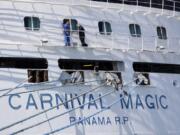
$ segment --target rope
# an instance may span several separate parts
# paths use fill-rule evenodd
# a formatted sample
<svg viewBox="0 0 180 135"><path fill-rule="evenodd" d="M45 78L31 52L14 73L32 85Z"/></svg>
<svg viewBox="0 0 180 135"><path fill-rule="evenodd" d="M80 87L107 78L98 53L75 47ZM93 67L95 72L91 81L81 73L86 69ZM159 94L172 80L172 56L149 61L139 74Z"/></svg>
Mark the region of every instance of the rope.
<svg viewBox="0 0 180 135"><path fill-rule="evenodd" d="M37 84L27 84L29 85L27 87L39 85L46 83L44 84L48 83L46 84L53 82L58 81L56 80L53 81L41 82ZM7 88L5 89L1 89L0 92L8 91L9 90L13 88ZM18 89L26 86L17 86L19 87L15 86L17 87L13 89Z"/></svg>
<svg viewBox="0 0 180 135"><path fill-rule="evenodd" d="M29 84L25 86L22 86L18 84L19 85L14 88L1 89L0 92L9 91L11 89L17 89L25 87L32 87L41 85L45 84L49 84L55 82L59 82L59 80L53 80L53 81L39 82L41 83L33 84ZM64 85L60 86L62 87L67 86L72 86L80 84L84 84L98 81L102 81L105 79L100 79L102 80L95 80L84 82L71 83Z"/></svg>
<svg viewBox="0 0 180 135"><path fill-rule="evenodd" d="M118 103L120 99L117 100L108 106L101 110L91 115L86 118L85 118L73 123L73 124L68 125L61 128L55 130L51 132L44 134L46 135L55 134L53 133L59 132L63 130L73 126L88 119L101 113L107 110L113 106L114 105Z"/></svg>
<svg viewBox="0 0 180 135"><path fill-rule="evenodd" d="M51 130L52 132L53 130L52 126L50 122L51 121L48 121L49 127ZM49 119L48 116L47 112L46 114L45 112L45 116L47 120ZM38 95L40 99L40 93L38 91Z"/></svg>
<svg viewBox="0 0 180 135"><path fill-rule="evenodd" d="M27 91L14 93L10 94L3 95L0 97L5 97L17 94L19 95L23 94L36 92L39 91L44 91L52 89L58 88L61 86L55 86L53 87L45 88L34 90ZM83 84L97 81L99 80L95 80L93 81L83 82L70 85L64 85L60 87L68 86L72 86L77 85L82 83ZM13 90L15 90L14 88Z"/></svg>
<svg viewBox="0 0 180 135"><path fill-rule="evenodd" d="M20 121L14 123L5 127L1 128L0 131L2 131L9 128L21 123L30 119L38 116L44 113L54 109L64 104L77 98L83 95L95 90L96 89L97 89L102 86L103 86L108 82L104 83L104 84L93 89L87 92L80 94L80 95L73 98L67 101L62 103L63 104L58 104L58 105L48 109L37 114L31 116ZM127 83L121 87L121 89L126 85L127 85L135 81L137 78L132 81ZM126 93L128 92L122 91L126 94L124 95L128 95ZM82 106L84 106L83 104Z"/></svg>
<svg viewBox="0 0 180 135"><path fill-rule="evenodd" d="M50 118L50 119L43 121L31 126L25 128L15 132L10 135L12 135L20 133L32 128L40 125L46 122L50 122L49 121L64 115L79 108L88 104L91 102L95 101L101 98L111 94L112 93L116 92L114 91L107 93L100 97L95 99L94 100L84 104L75 108L63 113ZM125 84L125 85L123 86L128 85L133 82L135 82L133 81L135 80L131 81ZM127 94L126 93L128 92L123 91L126 96ZM50 134L53 134L53 130L52 133ZM76 96L75 98L77 98ZM122 90L122 87L121 88Z"/></svg>
<svg viewBox="0 0 180 135"><path fill-rule="evenodd" d="M0 96L0 98L1 98L7 95L11 92L16 89L20 86L25 82L31 78L32 78L32 76L30 77L29 78L24 80L21 82L16 86L12 88L8 89L7 88L7 92Z"/></svg>
<svg viewBox="0 0 180 135"><path fill-rule="evenodd" d="M95 99L84 104L70 110L60 114L52 117L47 120L45 120L43 121L28 127L22 129L18 131L14 132L11 134L9 135L16 135L17 134L25 131L38 126L42 124L50 121L57 118L62 116L73 111L82 107L89 104L89 103L94 102L100 99L101 98L102 98L111 94L115 92L116 91L112 91L110 92L109 92L103 95L102 96Z"/></svg>
<svg viewBox="0 0 180 135"><path fill-rule="evenodd" d="M116 104L123 98L125 97L123 96L121 97L119 97L121 98L117 100L108 106L97 112L85 118L80 120L68 125L55 130L45 134L43 135L49 135L53 134L57 132L59 132L63 130L71 127L75 125L88 119L101 113L107 110L112 107L112 106ZM124 85L124 86L127 85L131 84L132 83L137 79L139 78L135 78L133 81L131 81ZM121 87L121 91L122 89L123 90L123 94L126 96L127 96L124 92L124 90L122 88L124 87Z"/></svg>
<svg viewBox="0 0 180 135"><path fill-rule="evenodd" d="M94 91L99 88L107 84L105 83L101 85L92 89L82 93L78 96L75 97L71 99L66 101L67 102L62 102L62 103L48 109L41 112L28 117L24 119L17 122L11 124L0 129L0 131L3 131L4 130L12 127L26 121L38 116L47 112L61 106L62 105L63 105L79 97L83 96L83 95L91 92Z"/></svg>

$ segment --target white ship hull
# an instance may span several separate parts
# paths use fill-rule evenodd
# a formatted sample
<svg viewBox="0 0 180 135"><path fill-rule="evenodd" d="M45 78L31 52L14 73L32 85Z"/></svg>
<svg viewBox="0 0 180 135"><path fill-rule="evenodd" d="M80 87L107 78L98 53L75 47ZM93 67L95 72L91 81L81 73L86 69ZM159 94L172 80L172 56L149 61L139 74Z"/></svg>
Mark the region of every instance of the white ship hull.
<svg viewBox="0 0 180 135"><path fill-rule="evenodd" d="M46 58L48 62L49 81L40 83L28 83L27 69L5 68L0 68L0 135L14 134L27 135L43 134L64 135L157 135L180 135L180 117L179 119L180 110L178 106L180 102L180 78L179 74L169 73L149 73L150 85L144 86L135 84L133 62L142 62L172 64L180 65L179 47L180 43L179 37L180 31L178 12L166 11L160 12L160 9L149 10L149 8L112 4L105 9L99 4L95 2L80 1L70 6L68 1L60 3L54 0L54 3L46 1L41 2L25 1L0 1L0 16L2 20L0 27L0 57L34 58ZM63 70L58 66L58 59L70 59L118 61L124 63L124 69L119 68L122 76L122 84L117 91L113 86L92 80L98 79L91 76L85 76L84 83L72 83L63 85L59 78ZM85 48L81 47L77 32L72 33L72 47L65 47L63 33L62 22L64 18L76 18L86 29L86 40L89 46ZM41 20L42 26L40 31L26 31L23 26L23 22L24 16L38 16ZM97 26L99 20L110 20L114 26L112 36L99 35ZM140 23L143 28L142 32L144 35L140 38L131 37L127 28L130 23ZM155 33L156 25L166 25L169 36L166 41L158 39ZM132 8L127 10L128 6Z"/></svg>

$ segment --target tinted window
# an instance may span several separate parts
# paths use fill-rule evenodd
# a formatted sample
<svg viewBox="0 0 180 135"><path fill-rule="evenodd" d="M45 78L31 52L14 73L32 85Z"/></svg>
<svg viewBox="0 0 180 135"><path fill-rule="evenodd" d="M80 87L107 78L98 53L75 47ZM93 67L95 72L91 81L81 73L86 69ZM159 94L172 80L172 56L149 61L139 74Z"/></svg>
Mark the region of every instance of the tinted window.
<svg viewBox="0 0 180 135"><path fill-rule="evenodd" d="M46 69L48 66L47 60L43 58L19 58L15 57L17 58L11 57L0 57L0 68L12 68L27 69Z"/></svg>
<svg viewBox="0 0 180 135"><path fill-rule="evenodd" d="M108 22L100 21L98 24L100 34L110 35L112 33L111 24Z"/></svg>
<svg viewBox="0 0 180 135"><path fill-rule="evenodd" d="M117 67L118 63L122 65L124 65L123 62L111 61L106 61L90 60L83 60L73 59L75 60L69 59L59 59L58 64L59 62L59 66L61 69L76 70L94 70L98 69L96 70L112 71L116 71L118 70L114 68Z"/></svg>
<svg viewBox="0 0 180 135"><path fill-rule="evenodd" d="M111 24L109 22L105 22L106 33L109 35L112 33Z"/></svg>
<svg viewBox="0 0 180 135"><path fill-rule="evenodd" d="M28 69L28 82L33 83L37 83L44 82L48 81L48 71L46 70L34 70L30 69L29 71Z"/></svg>
<svg viewBox="0 0 180 135"><path fill-rule="evenodd" d="M135 62L134 61L133 66L134 71L139 72L145 72L160 73L173 73L180 74L180 65L175 64L171 64L155 63L151 63L139 62Z"/></svg>
<svg viewBox="0 0 180 135"><path fill-rule="evenodd" d="M98 23L99 29L100 34L105 34L104 23L102 22L100 22Z"/></svg>
<svg viewBox="0 0 180 135"><path fill-rule="evenodd" d="M40 19L37 17L25 17L24 20L24 26L26 30L39 30L40 28Z"/></svg>
<svg viewBox="0 0 180 135"><path fill-rule="evenodd" d="M129 28L131 36L134 37L141 37L141 29L139 25L137 24L129 24Z"/></svg>
<svg viewBox="0 0 180 135"><path fill-rule="evenodd" d="M165 39L166 40L167 39L166 28L164 27L159 27L158 25L157 30L157 34L159 39Z"/></svg>

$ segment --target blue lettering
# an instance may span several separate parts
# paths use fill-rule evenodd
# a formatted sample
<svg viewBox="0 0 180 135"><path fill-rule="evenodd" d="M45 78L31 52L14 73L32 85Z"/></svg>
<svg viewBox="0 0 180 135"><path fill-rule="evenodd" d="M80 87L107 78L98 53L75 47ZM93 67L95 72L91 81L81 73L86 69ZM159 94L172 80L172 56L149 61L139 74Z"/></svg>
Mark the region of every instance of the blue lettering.
<svg viewBox="0 0 180 135"><path fill-rule="evenodd" d="M110 125L109 124L111 125L112 124L110 118L108 116L107 119L106 125Z"/></svg>
<svg viewBox="0 0 180 135"><path fill-rule="evenodd" d="M145 102L148 108L151 109L155 109L155 104L152 102L153 98L153 96L149 95L148 94L145 98ZM151 100L151 102L148 100L149 98Z"/></svg>
<svg viewBox="0 0 180 135"><path fill-rule="evenodd" d="M84 105L83 105L85 102L86 94L83 94L82 98L83 97L82 101L81 101L79 96L78 98L78 94L75 94L76 98L81 109L84 109Z"/></svg>
<svg viewBox="0 0 180 135"><path fill-rule="evenodd" d="M65 105L64 106L67 110L69 107L68 106L67 97L67 93L65 96L65 100L62 99L59 94L55 94L56 100L56 101L57 108L58 110L61 105ZM61 103L60 104L60 102L61 102Z"/></svg>
<svg viewBox="0 0 180 135"><path fill-rule="evenodd" d="M54 100L54 96L49 93L43 93L45 94L40 94L38 100L39 101L41 106L39 107L35 100L36 98L31 94L28 95L27 102L24 109L35 109L37 110L39 108L44 109L47 107L53 107L53 101L55 102L57 110L58 109L59 109L61 105L66 109L74 108L76 104L78 105L80 109L84 109L85 108L84 104L88 101L87 109L106 109L110 109L105 106L106 100L104 101L101 94L98 95L99 98L97 102L95 101L95 97L92 93L88 95L84 94L80 96L79 97L77 93L70 93L61 95L57 94L55 94L55 98ZM131 109L135 108L136 109L142 109L146 108L144 109L159 109L157 108L167 109L168 107L167 97L164 95L158 96L160 95L154 95L148 94L141 98L139 94L136 95L133 99L131 94L126 95L128 96L122 96L124 95L120 94L120 107L123 109ZM11 109L17 110L21 109L25 106L19 102L17 101L22 101L22 96L17 94L11 94L8 99L8 102ZM123 120L116 116L115 120L116 124L119 123L123 124ZM111 124L111 121L107 121L107 118L106 120L107 124ZM102 122L104 122L104 118L103 117ZM100 122L101 124L101 119Z"/></svg>
<svg viewBox="0 0 180 135"><path fill-rule="evenodd" d="M105 117L100 118L99 116L98 119L98 123L102 125L105 125Z"/></svg>
<svg viewBox="0 0 180 135"><path fill-rule="evenodd" d="M76 120L76 118L74 117L70 117L69 120L70 120L70 124L74 123Z"/></svg>
<svg viewBox="0 0 180 135"><path fill-rule="evenodd" d="M163 109L167 109L168 107L168 105L164 103L164 105L162 101L163 99L166 100L167 99L166 96L162 95L163 96L160 96L159 100L160 104Z"/></svg>
<svg viewBox="0 0 180 135"><path fill-rule="evenodd" d="M128 122L128 117L123 117L123 124L127 124L125 123Z"/></svg>
<svg viewBox="0 0 180 135"><path fill-rule="evenodd" d="M91 93L89 96L89 101L88 108L89 110L91 106L95 106L96 109L98 109L98 107L95 101L93 100L95 100L93 95Z"/></svg>
<svg viewBox="0 0 180 135"><path fill-rule="evenodd" d="M16 106L11 103L15 103L17 102L12 102L12 98L17 97L17 98L21 98L21 96L17 94L13 94L9 96L9 100L8 101L11 108L15 110L19 110L21 107L21 105L18 105Z"/></svg>
<svg viewBox="0 0 180 135"><path fill-rule="evenodd" d="M26 109L29 109L30 106L35 107L35 109L38 109L37 105L34 98L32 94L29 94L28 101L27 102Z"/></svg>
<svg viewBox="0 0 180 135"><path fill-rule="evenodd" d="M40 94L41 108L44 109L45 109L45 103L50 105L50 107L54 106L52 104L52 96L49 94ZM47 98L48 98L48 99L47 100Z"/></svg>
<svg viewBox="0 0 180 135"><path fill-rule="evenodd" d="M95 117L92 117L92 125L95 125L93 124L97 125L97 121L96 121Z"/></svg>
<svg viewBox="0 0 180 135"><path fill-rule="evenodd" d="M103 105L103 101L101 97L101 94L99 94L99 100L101 109L105 109L108 108ZM108 109L110 108L109 106Z"/></svg>
<svg viewBox="0 0 180 135"><path fill-rule="evenodd" d="M119 117L115 117L115 121L116 125L122 124L121 123L121 118Z"/></svg>
<svg viewBox="0 0 180 135"><path fill-rule="evenodd" d="M120 94L120 100L122 109L123 109L125 104L126 109L129 109L129 105L131 109L133 108L131 95L129 94L128 93L128 98L127 103L125 100L122 94Z"/></svg>
<svg viewBox="0 0 180 135"><path fill-rule="evenodd" d="M78 124L84 125L83 124L83 118L79 117L79 119Z"/></svg>
<svg viewBox="0 0 180 135"><path fill-rule="evenodd" d="M71 101L70 99L71 105L72 110L74 107L74 102L73 98L74 100L73 94L70 94Z"/></svg>
<svg viewBox="0 0 180 135"><path fill-rule="evenodd" d="M138 106L141 106L144 110L144 107L142 103L141 99L139 95L137 95L136 98L136 108L137 110Z"/></svg>
<svg viewBox="0 0 180 135"><path fill-rule="evenodd" d="M158 97L159 96L155 95L156 102L157 110L159 108L158 101Z"/></svg>
<svg viewBox="0 0 180 135"><path fill-rule="evenodd" d="M128 122L128 117L115 117L115 121L116 125L125 124Z"/></svg>

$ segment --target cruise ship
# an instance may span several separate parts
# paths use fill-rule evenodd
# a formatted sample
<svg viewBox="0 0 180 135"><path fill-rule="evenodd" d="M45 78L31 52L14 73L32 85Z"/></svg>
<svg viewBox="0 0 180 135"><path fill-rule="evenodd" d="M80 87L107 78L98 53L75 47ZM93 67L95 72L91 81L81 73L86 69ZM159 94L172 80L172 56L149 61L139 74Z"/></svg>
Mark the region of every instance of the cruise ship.
<svg viewBox="0 0 180 135"><path fill-rule="evenodd" d="M180 9L180 2L173 0L0 0L0 135L180 135L180 110L179 106L180 100Z"/></svg>

